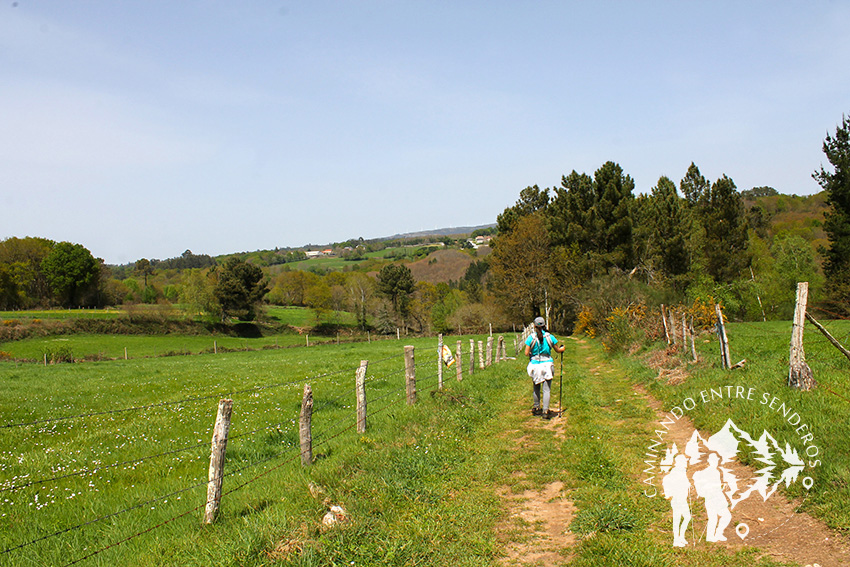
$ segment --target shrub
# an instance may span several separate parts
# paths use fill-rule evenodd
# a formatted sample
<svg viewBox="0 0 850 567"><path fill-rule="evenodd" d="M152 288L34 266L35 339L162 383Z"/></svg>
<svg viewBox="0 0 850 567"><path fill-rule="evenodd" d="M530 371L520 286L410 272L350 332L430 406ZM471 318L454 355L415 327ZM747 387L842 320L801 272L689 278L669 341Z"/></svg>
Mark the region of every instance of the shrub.
<svg viewBox="0 0 850 567"><path fill-rule="evenodd" d="M72 350L68 345L61 345L54 348L48 348L43 351L43 356L46 357L47 362L51 364L64 363L71 363L75 362Z"/></svg>
<svg viewBox="0 0 850 567"><path fill-rule="evenodd" d="M687 313L693 318L694 330L709 330L713 329L717 320L714 306L715 302L713 297L702 297L700 296L695 298L690 308Z"/></svg>
<svg viewBox="0 0 850 567"><path fill-rule="evenodd" d="M635 343L640 342L643 338L642 326L646 318L646 307L642 304L633 304L624 308L615 307L606 319L607 329L606 335L602 342L604 347L610 352L625 350Z"/></svg>
<svg viewBox="0 0 850 567"><path fill-rule="evenodd" d="M574 333L579 334L583 333L587 336L591 338L595 337L597 333L594 323L593 311L588 306L583 306L581 310L577 315L576 324L574 328Z"/></svg>

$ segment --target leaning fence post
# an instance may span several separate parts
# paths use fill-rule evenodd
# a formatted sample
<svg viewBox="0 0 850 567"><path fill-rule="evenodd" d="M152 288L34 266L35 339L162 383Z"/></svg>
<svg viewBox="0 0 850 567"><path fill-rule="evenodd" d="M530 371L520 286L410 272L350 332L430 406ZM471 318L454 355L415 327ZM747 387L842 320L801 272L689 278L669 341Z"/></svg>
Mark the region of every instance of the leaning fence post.
<svg viewBox="0 0 850 567"><path fill-rule="evenodd" d="M367 406L365 388L365 380L368 364L368 360L361 360L360 366L356 373L356 400L357 430L358 433L365 433L366 429Z"/></svg>
<svg viewBox="0 0 850 567"><path fill-rule="evenodd" d="M456 347L456 361L457 381L462 381L462 371L463 373L462 364L462 342L458 339Z"/></svg>
<svg viewBox="0 0 850 567"><path fill-rule="evenodd" d="M477 340L478 346L478 353L479 367L482 371L485 367L484 358L484 354L483 341L479 340L478 342Z"/></svg>
<svg viewBox="0 0 850 567"><path fill-rule="evenodd" d="M220 399L212 438L210 463L209 467L207 499L203 523L208 524L212 523L215 519L219 510L222 492L224 462L228 435L231 421L233 403L232 399Z"/></svg>
<svg viewBox="0 0 850 567"><path fill-rule="evenodd" d="M497 362L502 362L506 361L505 343L504 336L500 335L498 338L497 357Z"/></svg>
<svg viewBox="0 0 850 567"><path fill-rule="evenodd" d="M416 387L415 364L414 346L404 346L405 366L406 388L406 400L408 405L413 405L416 401Z"/></svg>
<svg viewBox="0 0 850 567"><path fill-rule="evenodd" d="M726 333L722 312L719 304L715 304L715 310L717 318L717 329L721 350L721 356L723 368L729 370L731 369L731 365L728 340Z"/></svg>
<svg viewBox="0 0 850 567"><path fill-rule="evenodd" d="M474 365L475 351L475 343L474 339L470 338L469 340L470 346L470 354L469 371L469 375L472 376L474 372L474 368L475 364Z"/></svg>
<svg viewBox="0 0 850 567"><path fill-rule="evenodd" d="M697 354L695 346L695 333L693 325L693 315L691 315L689 327L690 342L693 359L694 362L697 362L698 360Z"/></svg>
<svg viewBox="0 0 850 567"><path fill-rule="evenodd" d="M805 361L805 354L803 344L803 339L808 290L808 282L799 282L797 285L796 302L790 347L788 386L797 388L804 391L811 390L816 384L812 371Z"/></svg>
<svg viewBox="0 0 850 567"><path fill-rule="evenodd" d="M443 390L443 364L442 359L443 339L443 335L440 333L438 336L437 364L438 370L438 389Z"/></svg>
<svg viewBox="0 0 850 567"><path fill-rule="evenodd" d="M313 403L313 396L311 388L309 384L305 384L300 416L300 426L299 430L300 436L301 461L303 466L307 466L312 464L312 433L311 426Z"/></svg>

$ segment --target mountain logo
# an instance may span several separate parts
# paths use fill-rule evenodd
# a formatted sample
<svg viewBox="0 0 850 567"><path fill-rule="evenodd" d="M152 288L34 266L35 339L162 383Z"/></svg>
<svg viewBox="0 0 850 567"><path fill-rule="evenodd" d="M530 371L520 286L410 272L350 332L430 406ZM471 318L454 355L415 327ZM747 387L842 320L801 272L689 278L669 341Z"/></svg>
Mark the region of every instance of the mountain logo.
<svg viewBox="0 0 850 567"><path fill-rule="evenodd" d="M797 482L806 465L798 452L787 443L781 444L769 432L763 431L757 439L729 419L718 432L705 439L695 429L685 447L668 446L658 464L663 496L670 501L673 517L673 546L683 547L688 544L686 533L693 517L691 507L701 498L706 517L705 541L710 542L727 541L726 532L737 506L755 493L765 501L773 495L782 483L787 487ZM734 474L732 464L745 452L751 456L750 461L756 463L756 472L743 479L744 473ZM734 531L743 540L750 533L747 523L738 523ZM800 481L805 489L811 488L813 481L809 476Z"/></svg>

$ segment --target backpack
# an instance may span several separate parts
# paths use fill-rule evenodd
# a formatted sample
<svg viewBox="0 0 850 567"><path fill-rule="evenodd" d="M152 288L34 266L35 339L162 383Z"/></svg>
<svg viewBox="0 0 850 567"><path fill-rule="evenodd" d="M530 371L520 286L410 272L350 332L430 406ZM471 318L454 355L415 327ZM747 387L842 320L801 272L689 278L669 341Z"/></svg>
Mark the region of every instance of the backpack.
<svg viewBox="0 0 850 567"><path fill-rule="evenodd" d="M554 344L551 334L544 330L544 340L549 344L550 350L550 355L553 348L554 348ZM534 340L534 344L539 344L540 340L535 331L533 334ZM536 356L542 356L542 353L538 353L537 355L532 355L530 357L531 360Z"/></svg>

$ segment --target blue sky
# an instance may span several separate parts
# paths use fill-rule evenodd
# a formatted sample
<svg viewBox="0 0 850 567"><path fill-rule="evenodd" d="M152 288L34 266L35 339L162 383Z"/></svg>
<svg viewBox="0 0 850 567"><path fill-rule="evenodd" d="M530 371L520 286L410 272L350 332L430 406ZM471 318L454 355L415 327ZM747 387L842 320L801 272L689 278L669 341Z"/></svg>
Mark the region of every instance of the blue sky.
<svg viewBox="0 0 850 567"><path fill-rule="evenodd" d="M784 193L811 194L820 190L810 174L826 162L820 147L850 107L850 3L821 1L524 2L520 1L214 1L0 0L0 238L37 236L80 243L111 264L177 256L187 249L210 255L390 235L402 232L490 223L527 185L554 186L572 170L591 174L608 160L619 163L645 193L665 174L678 183L692 161L710 181L727 174L741 190L767 184Z"/></svg>

